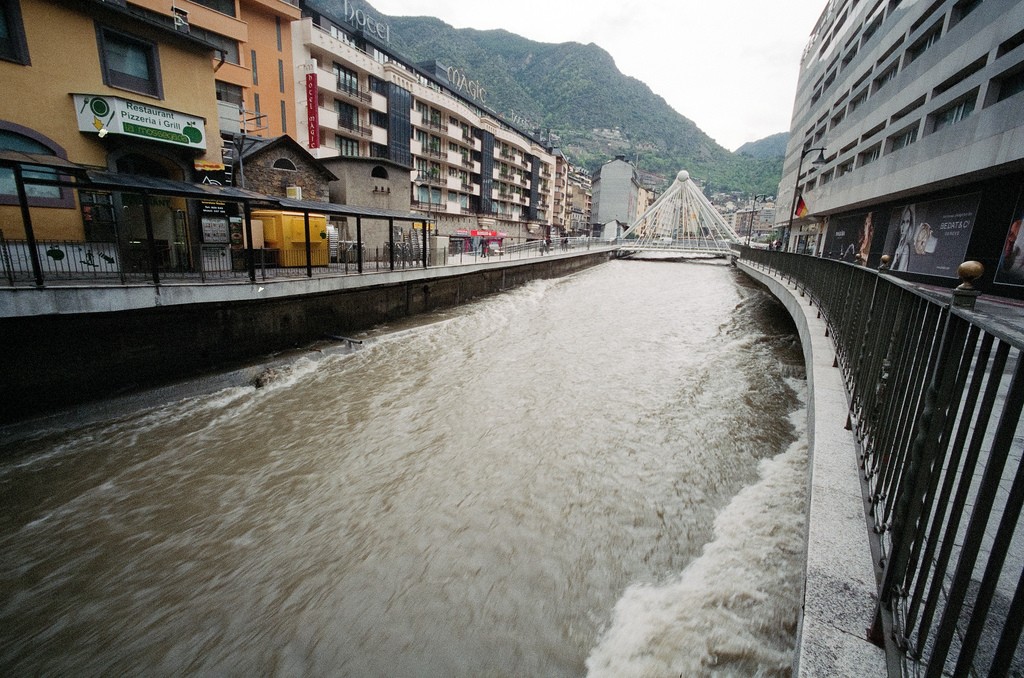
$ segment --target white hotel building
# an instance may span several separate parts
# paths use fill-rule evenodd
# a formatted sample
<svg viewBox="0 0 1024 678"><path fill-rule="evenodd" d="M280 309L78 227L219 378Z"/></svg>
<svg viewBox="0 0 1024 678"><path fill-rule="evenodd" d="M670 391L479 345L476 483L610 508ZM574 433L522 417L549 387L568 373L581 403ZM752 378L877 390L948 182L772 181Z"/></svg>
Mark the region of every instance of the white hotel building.
<svg viewBox="0 0 1024 678"><path fill-rule="evenodd" d="M801 196L808 214L794 218L787 240L788 249L878 266L883 255L891 256L891 269L908 278L943 285L956 284L956 266L964 260L980 260L987 269L980 285L984 291L1014 297L1024 297L1024 239L1016 243L1024 204L1024 4L1016 0L830 0L818 20L803 56L775 224L785 235L793 206Z"/></svg>
<svg viewBox="0 0 1024 678"><path fill-rule="evenodd" d="M367 163L373 165L373 176L380 179L364 203L386 209L411 208L429 215L442 235L457 237L474 231L503 233L507 243L560 235L557 225L552 235L555 156L538 141L486 109L486 90L460 66L412 65L388 48L391 28L350 0L339 17L334 4L317 0L301 1L302 18L292 24L293 59L297 69L296 100L300 111L297 140L338 175L337 163ZM308 91L306 73L315 75L315 89ZM332 200L355 197L332 195Z"/></svg>

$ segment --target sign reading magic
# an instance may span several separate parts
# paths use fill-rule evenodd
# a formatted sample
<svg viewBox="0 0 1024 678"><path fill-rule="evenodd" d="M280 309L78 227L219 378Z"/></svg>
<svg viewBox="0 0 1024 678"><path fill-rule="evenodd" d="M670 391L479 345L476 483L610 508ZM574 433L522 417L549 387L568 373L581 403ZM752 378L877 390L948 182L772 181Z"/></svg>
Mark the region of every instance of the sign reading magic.
<svg viewBox="0 0 1024 678"><path fill-rule="evenodd" d="M117 134L148 139L153 141L206 150L205 118L157 107L142 103L117 97L80 94L73 94L79 131L98 133L100 137L110 134Z"/></svg>

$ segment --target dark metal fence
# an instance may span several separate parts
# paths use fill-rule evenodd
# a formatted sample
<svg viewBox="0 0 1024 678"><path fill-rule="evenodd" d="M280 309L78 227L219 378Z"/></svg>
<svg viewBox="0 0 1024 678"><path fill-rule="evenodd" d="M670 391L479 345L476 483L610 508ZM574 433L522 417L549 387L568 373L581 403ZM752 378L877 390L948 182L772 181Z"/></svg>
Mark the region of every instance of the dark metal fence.
<svg viewBox="0 0 1024 678"><path fill-rule="evenodd" d="M813 304L825 320L836 349L836 367L843 371L849 402L849 424L859 447L862 485L878 581L878 606L868 634L887 649L890 675L925 676L1024 675L1024 650L1021 643L1024 607L1024 526L1019 525L1024 497L1024 427L1020 424L1024 397L1021 308L1006 305L1004 314L1016 314L1016 321L1001 322L998 304L966 310L951 303L951 292L937 293L858 266L807 256L744 248L741 259L782 276Z"/></svg>
<svg viewBox="0 0 1024 678"><path fill-rule="evenodd" d="M590 238L565 238L563 244L553 247L540 240L507 246L499 250L469 250L428 246L426 258L420 239L398 241L371 248L352 242L340 242L328 251L308 260L304 250L286 251L268 248L232 248L227 245L199 245L198 251L189 251L184 243L157 249L157 257L151 256L146 243L91 242L70 240L35 240L39 279L33 267L30 242L22 239L6 239L0 229L0 285L26 286L49 283L78 281L83 283L120 284L148 283L154 281L220 282L232 279L247 280L250 275L249 257L252 257L256 279L265 280L287 278L343 275L415 268L423 268L425 259L429 267L534 257L554 251L588 249L598 244Z"/></svg>

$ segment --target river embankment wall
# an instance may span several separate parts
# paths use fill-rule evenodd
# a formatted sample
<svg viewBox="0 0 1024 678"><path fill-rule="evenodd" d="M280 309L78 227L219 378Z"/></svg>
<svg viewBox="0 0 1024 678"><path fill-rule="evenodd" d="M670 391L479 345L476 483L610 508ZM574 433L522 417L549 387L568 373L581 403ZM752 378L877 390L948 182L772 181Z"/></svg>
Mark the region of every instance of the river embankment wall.
<svg viewBox="0 0 1024 678"><path fill-rule="evenodd" d="M872 560L855 442L852 432L846 429L848 401L840 370L835 364L835 349L816 308L794 286L739 260L738 268L768 289L785 306L798 329L807 370L808 396L807 404L809 465L806 521L807 543L804 589L793 675L801 678L887 676L884 651L867 640L867 630L872 620L878 590Z"/></svg>
<svg viewBox="0 0 1024 678"><path fill-rule="evenodd" d="M450 307L539 279L561 277L609 261L609 249L519 260L369 273L358 275L227 283L114 286L59 286L0 290L0 342L8 361L0 376L0 421L13 421L74 404L223 369L332 336L343 336L405 317Z"/></svg>

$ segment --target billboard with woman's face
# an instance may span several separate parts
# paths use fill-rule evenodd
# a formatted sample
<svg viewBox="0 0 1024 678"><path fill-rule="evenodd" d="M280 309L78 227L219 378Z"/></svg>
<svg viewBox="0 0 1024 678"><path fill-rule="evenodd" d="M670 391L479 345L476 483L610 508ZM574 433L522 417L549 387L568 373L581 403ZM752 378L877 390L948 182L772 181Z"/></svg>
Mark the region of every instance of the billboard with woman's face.
<svg viewBox="0 0 1024 678"><path fill-rule="evenodd" d="M867 265L875 232L875 224L879 218L884 218L884 212L874 213L869 212L830 219L829 226L825 241L823 256L827 258Z"/></svg>
<svg viewBox="0 0 1024 678"><path fill-rule="evenodd" d="M895 208L890 215L883 252L891 257L889 266L891 270L945 277L957 278L957 269L964 260L972 232L980 197L978 193L931 201L908 204Z"/></svg>
<svg viewBox="0 0 1024 678"><path fill-rule="evenodd" d="M1024 286L1024 236L1021 232L1024 221L1024 192L1021 193L1014 210L1001 253L999 263L994 280L998 283Z"/></svg>

